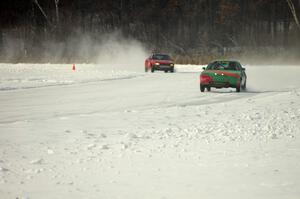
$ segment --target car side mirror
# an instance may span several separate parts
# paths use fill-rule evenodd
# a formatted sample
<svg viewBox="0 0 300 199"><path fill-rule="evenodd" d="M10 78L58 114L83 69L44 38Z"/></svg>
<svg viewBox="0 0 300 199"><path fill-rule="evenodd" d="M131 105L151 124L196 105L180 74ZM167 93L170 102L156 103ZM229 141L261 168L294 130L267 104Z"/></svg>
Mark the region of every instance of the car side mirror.
<svg viewBox="0 0 300 199"><path fill-rule="evenodd" d="M207 68L203 67L201 68L204 70Z"/></svg>
<svg viewBox="0 0 300 199"><path fill-rule="evenodd" d="M243 68L242 67L242 71L245 71L247 69Z"/></svg>

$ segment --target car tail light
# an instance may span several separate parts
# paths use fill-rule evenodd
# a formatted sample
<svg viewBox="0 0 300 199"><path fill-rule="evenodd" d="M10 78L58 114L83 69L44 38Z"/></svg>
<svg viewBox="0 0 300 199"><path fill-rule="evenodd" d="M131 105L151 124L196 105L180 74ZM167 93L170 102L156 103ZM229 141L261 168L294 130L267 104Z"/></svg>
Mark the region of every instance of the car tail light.
<svg viewBox="0 0 300 199"><path fill-rule="evenodd" d="M213 81L213 78L208 75L200 75L200 82L203 83L209 83Z"/></svg>

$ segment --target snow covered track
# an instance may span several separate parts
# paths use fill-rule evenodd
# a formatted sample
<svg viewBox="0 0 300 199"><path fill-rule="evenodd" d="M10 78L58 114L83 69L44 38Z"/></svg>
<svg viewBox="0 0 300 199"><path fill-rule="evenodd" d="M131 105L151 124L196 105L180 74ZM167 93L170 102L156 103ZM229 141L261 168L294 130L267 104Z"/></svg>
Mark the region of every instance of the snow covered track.
<svg viewBox="0 0 300 199"><path fill-rule="evenodd" d="M113 67L110 67L106 65L103 66L90 64L81 64L75 65L75 71L72 70L72 65L70 64L4 64L0 64L1 79L0 80L0 91L38 88L42 87L57 86L69 85L74 84L85 83L126 79L134 78L145 74L132 71L117 70Z"/></svg>
<svg viewBox="0 0 300 199"><path fill-rule="evenodd" d="M263 198L299 198L300 192L300 79L300 66L246 66L248 78L248 92L235 93L234 89L214 89L210 92L199 93L199 78L200 66L177 66L177 73L144 73L140 71L117 70L105 70L95 65L84 65L74 72L65 65L27 65L23 68L16 65L0 64L0 198L129 198L134 199L173 198ZM110 79L116 81L103 81Z"/></svg>

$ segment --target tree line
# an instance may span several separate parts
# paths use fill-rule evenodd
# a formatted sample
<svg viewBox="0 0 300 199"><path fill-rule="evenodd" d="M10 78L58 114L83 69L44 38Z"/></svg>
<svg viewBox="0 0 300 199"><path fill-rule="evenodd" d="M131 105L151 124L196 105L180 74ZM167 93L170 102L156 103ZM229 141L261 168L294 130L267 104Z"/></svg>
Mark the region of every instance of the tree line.
<svg viewBox="0 0 300 199"><path fill-rule="evenodd" d="M274 49L285 51L289 49L296 51L299 47L299 36L300 28L299 24L300 0L253 0L249 1L241 0L112 0L22 0L0 1L0 59L6 61L40 61L47 56L51 62L51 56L55 56L57 49L61 49L56 61L68 61L75 58L89 60L89 54L82 55L72 46L83 36L88 36L94 43L101 42L101 35L119 31L124 38L137 40L144 44L148 49L166 52L182 57L195 57L235 55L261 51L272 54ZM191 62L187 60L182 62Z"/></svg>

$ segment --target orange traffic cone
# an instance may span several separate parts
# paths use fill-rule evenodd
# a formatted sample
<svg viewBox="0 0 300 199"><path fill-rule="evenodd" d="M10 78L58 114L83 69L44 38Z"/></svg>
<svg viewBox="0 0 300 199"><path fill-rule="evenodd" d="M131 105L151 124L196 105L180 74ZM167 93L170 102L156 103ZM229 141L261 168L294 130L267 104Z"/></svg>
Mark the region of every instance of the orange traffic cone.
<svg viewBox="0 0 300 199"><path fill-rule="evenodd" d="M72 69L74 72L76 69L75 64L73 64Z"/></svg>

